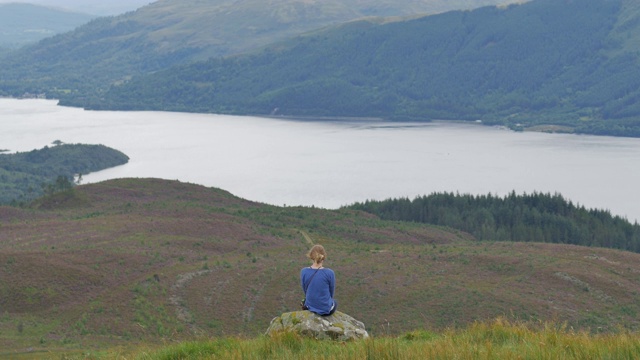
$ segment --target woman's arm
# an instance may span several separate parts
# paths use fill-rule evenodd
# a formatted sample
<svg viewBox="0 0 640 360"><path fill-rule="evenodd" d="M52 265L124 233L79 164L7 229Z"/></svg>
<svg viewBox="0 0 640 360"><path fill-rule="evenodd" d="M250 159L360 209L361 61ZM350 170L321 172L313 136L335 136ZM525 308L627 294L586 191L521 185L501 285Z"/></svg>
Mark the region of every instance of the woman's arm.
<svg viewBox="0 0 640 360"><path fill-rule="evenodd" d="M335 274L333 271L331 271L329 287L330 295L332 299L334 297L335 283L336 283Z"/></svg>

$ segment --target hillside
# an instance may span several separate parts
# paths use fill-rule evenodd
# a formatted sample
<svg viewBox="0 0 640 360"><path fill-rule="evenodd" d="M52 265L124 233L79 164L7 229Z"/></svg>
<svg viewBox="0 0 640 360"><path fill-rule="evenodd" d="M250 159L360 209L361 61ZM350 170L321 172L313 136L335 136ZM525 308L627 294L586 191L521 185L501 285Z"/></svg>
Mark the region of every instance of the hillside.
<svg viewBox="0 0 640 360"><path fill-rule="evenodd" d="M192 61L245 52L300 33L368 16L405 16L485 5L505 3L515 0L417 0L398 2L390 0L269 0L221 0L161 0L120 16L99 18L71 32L49 38L33 46L12 54L0 63L0 95L20 96L24 93L47 93L52 99L61 96L55 91L77 91L83 95L90 94L111 84L137 74L149 72Z"/></svg>
<svg viewBox="0 0 640 360"><path fill-rule="evenodd" d="M104 97L92 99L64 99L63 103L99 109L141 109L291 116L329 116L380 117L399 120L427 120L431 119L480 120L491 125L505 125L517 130L524 129L629 136L640 136L640 84L638 59L640 8L629 0L590 0L570 1L537 0L504 8L487 7L471 11L457 11L410 20L387 23L361 21L299 37L250 55L193 64L137 78L120 86L114 86Z"/></svg>
<svg viewBox="0 0 640 360"><path fill-rule="evenodd" d="M128 156L117 150L101 145L71 144L64 144L60 142L54 142L56 146L25 152L20 152L8 154L0 154L0 204L26 204L45 194L67 189L73 186L75 181L81 182L81 176L94 172L125 164L129 161Z"/></svg>
<svg viewBox="0 0 640 360"><path fill-rule="evenodd" d="M81 25L86 23L96 16L29 4L19 3L10 3L6 4L0 3L0 49L15 49L28 44L34 43L42 39L64 32L70 31Z"/></svg>
<svg viewBox="0 0 640 360"><path fill-rule="evenodd" d="M28 210L0 206L0 307L0 349L32 348L36 349L110 346L124 343L172 341L200 336L261 334L274 316L297 307L301 294L298 278L300 268L307 265L305 254L310 240L324 244L328 251L328 265L336 271L338 282L336 291L341 310L365 322L371 334L400 333L415 329L440 329L503 316L511 319L566 321L569 326L606 332L615 330L620 326L638 330L640 305L640 254L614 250L553 244L477 241L465 233L421 224L384 221L360 211L268 206L240 199L225 191L172 181L149 179L121 179L83 186L39 200Z"/></svg>

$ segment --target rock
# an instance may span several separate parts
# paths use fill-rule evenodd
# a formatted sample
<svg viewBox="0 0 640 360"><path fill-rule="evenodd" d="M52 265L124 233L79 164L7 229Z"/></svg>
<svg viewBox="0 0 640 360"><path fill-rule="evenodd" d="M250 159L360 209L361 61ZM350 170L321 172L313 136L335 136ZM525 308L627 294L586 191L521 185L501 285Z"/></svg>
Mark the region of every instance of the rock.
<svg viewBox="0 0 640 360"><path fill-rule="evenodd" d="M345 341L361 339L365 339L369 337L367 332L363 323L342 312L336 311L333 315L327 316L320 316L309 311L296 311L294 312L284 313L272 320L266 334L270 335L277 332L294 332L304 336L322 340L332 340Z"/></svg>

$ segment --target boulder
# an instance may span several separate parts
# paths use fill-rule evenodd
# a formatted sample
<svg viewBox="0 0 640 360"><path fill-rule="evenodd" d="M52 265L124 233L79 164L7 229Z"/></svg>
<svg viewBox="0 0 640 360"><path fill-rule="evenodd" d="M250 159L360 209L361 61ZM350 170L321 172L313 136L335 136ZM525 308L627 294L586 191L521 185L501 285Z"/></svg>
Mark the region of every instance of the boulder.
<svg viewBox="0 0 640 360"><path fill-rule="evenodd" d="M336 311L333 315L327 316L321 316L309 311L296 311L294 312L284 313L272 320L266 334L270 335L277 332L293 332L304 336L322 340L332 340L345 341L361 339L365 339L369 337L367 332L363 323L342 312Z"/></svg>

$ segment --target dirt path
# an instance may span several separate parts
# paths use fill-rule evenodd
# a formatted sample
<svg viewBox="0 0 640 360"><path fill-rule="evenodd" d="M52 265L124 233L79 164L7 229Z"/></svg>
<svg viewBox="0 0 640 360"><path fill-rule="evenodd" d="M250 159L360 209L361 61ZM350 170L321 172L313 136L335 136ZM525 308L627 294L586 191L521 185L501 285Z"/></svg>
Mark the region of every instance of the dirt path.
<svg viewBox="0 0 640 360"><path fill-rule="evenodd" d="M314 245L314 243L310 236L306 232L302 230L298 230L302 235L307 243L312 246Z"/></svg>
<svg viewBox="0 0 640 360"><path fill-rule="evenodd" d="M191 280L195 277L205 275L211 273L211 270L202 270L178 275L175 283L171 287L171 292L173 293L169 298L170 303L175 307L177 318L184 323L187 324L191 331L196 331L197 329L193 323L193 316L184 304L184 300L179 291Z"/></svg>

